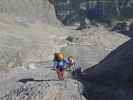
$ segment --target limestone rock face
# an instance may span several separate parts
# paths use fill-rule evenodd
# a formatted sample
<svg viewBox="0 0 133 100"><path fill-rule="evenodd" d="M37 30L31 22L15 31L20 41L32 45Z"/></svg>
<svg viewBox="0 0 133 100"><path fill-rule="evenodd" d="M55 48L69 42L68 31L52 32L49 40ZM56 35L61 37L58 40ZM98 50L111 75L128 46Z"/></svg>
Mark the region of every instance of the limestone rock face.
<svg viewBox="0 0 133 100"><path fill-rule="evenodd" d="M29 22L33 22L37 20L41 22L49 23L57 25L57 23L59 23L56 18L55 11L53 5L47 0L0 0L0 13L6 13L10 15L13 15L19 17L20 20L22 21Z"/></svg>

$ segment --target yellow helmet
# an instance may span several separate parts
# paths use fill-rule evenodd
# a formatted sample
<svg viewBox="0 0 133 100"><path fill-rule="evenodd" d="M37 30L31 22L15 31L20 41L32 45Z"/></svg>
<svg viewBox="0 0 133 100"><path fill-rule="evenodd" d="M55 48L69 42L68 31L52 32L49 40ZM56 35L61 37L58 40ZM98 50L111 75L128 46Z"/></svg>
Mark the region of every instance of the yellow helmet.
<svg viewBox="0 0 133 100"><path fill-rule="evenodd" d="M55 53L54 56L55 56L55 60L63 60L64 58L64 53L62 52L58 52L60 53Z"/></svg>

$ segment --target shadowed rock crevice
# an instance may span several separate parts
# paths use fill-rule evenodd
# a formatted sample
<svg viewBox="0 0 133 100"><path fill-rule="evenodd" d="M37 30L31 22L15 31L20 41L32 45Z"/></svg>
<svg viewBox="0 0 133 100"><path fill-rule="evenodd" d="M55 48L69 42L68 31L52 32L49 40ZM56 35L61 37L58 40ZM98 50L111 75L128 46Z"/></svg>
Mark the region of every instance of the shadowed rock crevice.
<svg viewBox="0 0 133 100"><path fill-rule="evenodd" d="M33 78L24 78L26 79L21 79L16 82L20 82L24 83L31 82L39 82L52 81L60 81L55 79L42 80L37 80Z"/></svg>
<svg viewBox="0 0 133 100"><path fill-rule="evenodd" d="M133 87L132 82L133 84L133 61L132 63L133 57L133 51L132 53L133 45L132 32L131 30L126 33L121 33L123 34L131 37L131 39L114 50L101 61L97 64L94 66L83 71L79 77L78 77L80 81L84 84L85 89L84 94L87 98L89 100L128 100L132 100L133 96L132 95Z"/></svg>

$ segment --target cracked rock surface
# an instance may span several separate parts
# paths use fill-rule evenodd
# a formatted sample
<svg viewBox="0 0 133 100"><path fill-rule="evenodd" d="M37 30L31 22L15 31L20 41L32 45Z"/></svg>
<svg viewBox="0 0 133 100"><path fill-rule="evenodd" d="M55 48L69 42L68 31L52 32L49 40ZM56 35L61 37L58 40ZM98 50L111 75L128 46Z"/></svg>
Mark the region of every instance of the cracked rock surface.
<svg viewBox="0 0 133 100"><path fill-rule="evenodd" d="M56 75L56 72L44 66L36 70L32 70L24 71L21 69L21 72L17 72L11 71L13 72L8 73L9 77L6 78L8 79L2 79L4 80L0 81L0 100L69 100L85 100L85 99L82 94L82 88L81 83L68 77L70 73L68 72L65 73L65 80L61 81L59 81ZM2 76L6 76L6 73L5 75Z"/></svg>

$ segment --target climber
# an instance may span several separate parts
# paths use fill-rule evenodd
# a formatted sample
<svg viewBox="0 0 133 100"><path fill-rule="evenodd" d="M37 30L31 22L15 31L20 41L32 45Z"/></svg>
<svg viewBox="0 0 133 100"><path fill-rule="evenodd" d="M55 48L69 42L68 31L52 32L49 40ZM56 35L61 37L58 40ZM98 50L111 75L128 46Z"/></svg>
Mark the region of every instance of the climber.
<svg viewBox="0 0 133 100"><path fill-rule="evenodd" d="M66 66L66 69L71 70L69 71L73 70L72 67L74 67L75 61L74 62L74 57L73 56L69 56L67 59L68 63L69 62Z"/></svg>
<svg viewBox="0 0 133 100"><path fill-rule="evenodd" d="M56 70L59 80L64 80L64 73L65 65L72 66L74 63L73 57L71 56L67 58L64 57L64 53L62 52L58 52L60 53L55 53L54 56L54 61L53 59L54 65L54 66Z"/></svg>

